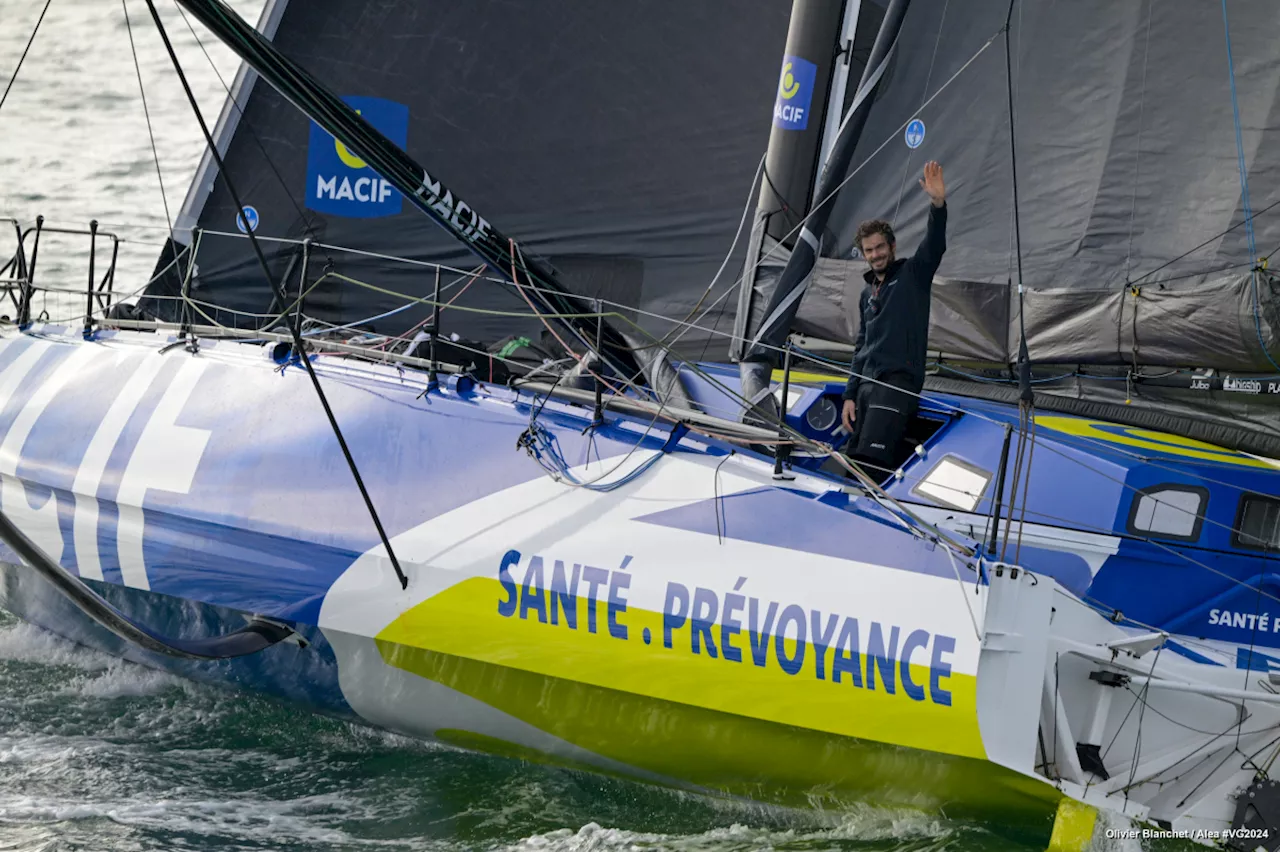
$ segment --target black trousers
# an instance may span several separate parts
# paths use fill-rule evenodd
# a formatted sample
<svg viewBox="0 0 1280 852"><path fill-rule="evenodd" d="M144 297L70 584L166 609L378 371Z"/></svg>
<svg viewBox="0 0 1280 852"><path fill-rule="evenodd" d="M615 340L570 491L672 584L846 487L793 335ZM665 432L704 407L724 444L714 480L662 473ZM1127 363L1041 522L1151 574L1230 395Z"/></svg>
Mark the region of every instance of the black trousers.
<svg viewBox="0 0 1280 852"><path fill-rule="evenodd" d="M851 436L845 446L845 453L856 461L873 466L872 473L883 473L892 468L898 445L904 434L911 419L917 413L919 388L915 387L911 376L904 374L890 374L875 382L864 380L859 384L855 399L856 415Z"/></svg>

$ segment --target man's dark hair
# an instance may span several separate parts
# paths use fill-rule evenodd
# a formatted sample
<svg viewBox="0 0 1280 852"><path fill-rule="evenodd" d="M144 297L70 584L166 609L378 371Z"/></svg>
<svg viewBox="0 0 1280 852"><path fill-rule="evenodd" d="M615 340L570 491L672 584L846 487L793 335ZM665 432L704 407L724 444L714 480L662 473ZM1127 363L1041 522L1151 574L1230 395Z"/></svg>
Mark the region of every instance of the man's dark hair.
<svg viewBox="0 0 1280 852"><path fill-rule="evenodd" d="M882 234L890 245L894 245L896 241L892 227L887 221L875 219L865 221L860 224L855 235L855 245L861 253L864 239L877 234Z"/></svg>

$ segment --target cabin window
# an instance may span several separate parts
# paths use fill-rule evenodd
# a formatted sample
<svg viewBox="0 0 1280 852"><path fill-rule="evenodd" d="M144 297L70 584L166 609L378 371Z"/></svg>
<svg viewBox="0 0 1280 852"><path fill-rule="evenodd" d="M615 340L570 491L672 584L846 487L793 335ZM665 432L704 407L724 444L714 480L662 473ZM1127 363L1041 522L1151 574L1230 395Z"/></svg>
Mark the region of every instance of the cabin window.
<svg viewBox="0 0 1280 852"><path fill-rule="evenodd" d="M1208 499L1208 492L1205 488L1177 485L1159 485L1139 491L1132 504L1128 526L1130 532L1189 541L1198 540Z"/></svg>
<svg viewBox="0 0 1280 852"><path fill-rule="evenodd" d="M1242 498L1233 543L1240 547L1277 552L1280 551L1280 500L1254 495L1246 495Z"/></svg>
<svg viewBox="0 0 1280 852"><path fill-rule="evenodd" d="M949 455L942 458L913 489L916 494L942 504L966 511L973 511L980 501L991 478L988 472Z"/></svg>

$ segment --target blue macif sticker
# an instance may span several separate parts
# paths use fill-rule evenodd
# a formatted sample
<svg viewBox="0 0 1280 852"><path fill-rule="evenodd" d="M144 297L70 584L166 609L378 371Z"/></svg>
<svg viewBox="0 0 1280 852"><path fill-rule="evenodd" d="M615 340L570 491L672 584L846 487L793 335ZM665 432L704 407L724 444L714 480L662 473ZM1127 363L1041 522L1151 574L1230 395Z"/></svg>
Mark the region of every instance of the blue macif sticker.
<svg viewBox="0 0 1280 852"><path fill-rule="evenodd" d="M807 127L817 68L815 64L799 57L785 56L774 111L774 127L786 130L803 130Z"/></svg>
<svg viewBox="0 0 1280 852"><path fill-rule="evenodd" d="M309 136L305 201L308 208L321 212L351 218L375 218L396 215L402 211L402 197L399 192L320 126L312 121ZM385 136L403 149L407 143L409 111L407 106L381 98L350 96L342 99Z"/></svg>
<svg viewBox="0 0 1280 852"><path fill-rule="evenodd" d="M905 133L905 141L908 147L912 149L916 149L923 143L926 133L925 125L921 119L913 119L907 126Z"/></svg>

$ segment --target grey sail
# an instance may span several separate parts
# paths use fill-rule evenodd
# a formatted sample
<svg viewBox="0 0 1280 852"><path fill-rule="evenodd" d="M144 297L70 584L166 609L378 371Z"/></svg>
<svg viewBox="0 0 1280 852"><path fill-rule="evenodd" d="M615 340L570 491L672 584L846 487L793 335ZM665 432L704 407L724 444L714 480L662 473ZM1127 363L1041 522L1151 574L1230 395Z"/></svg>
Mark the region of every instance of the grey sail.
<svg viewBox="0 0 1280 852"><path fill-rule="evenodd" d="M1239 446L1248 439L1229 427L1240 420L1274 453L1280 449L1280 415L1267 396L1280 400L1280 286L1258 260L1280 250L1280 57L1269 35L1280 21L1280 6L1263 0L1133 2L1016 0L1009 35L1014 109L1024 314L1020 317L1004 26L1009 0L916 0L906 18L897 54L880 88L823 239L824 255L792 328L835 343L851 344L857 331L856 305L864 264L854 256L853 232L864 218L887 218L897 231L899 254L912 251L923 235L928 202L916 182L926 160L938 160L946 168L949 214L947 252L935 280L929 347L943 388L1010 396L996 384L1016 359L1022 323L1041 395L1139 411L1151 426L1187 427L1190 419L1218 420L1214 437ZM754 330L788 251L765 238L759 252L772 255L757 275L743 325ZM960 374L995 367L978 385Z"/></svg>
<svg viewBox="0 0 1280 852"><path fill-rule="evenodd" d="M498 226L545 260L579 293L628 306L627 315L660 337L691 310L722 264L721 290L740 273L750 220L734 244L766 146L791 0L753 0L736 4L643 0L620 7L570 0L533 4L494 0L460 5L440 2L279 3L269 12L275 46L340 95ZM477 263L449 237L265 84L242 93L243 114L223 138L228 175L253 213L257 236L350 247L380 255L472 269ZM237 237L240 220L222 174L207 174L188 199L187 220L202 230L192 293L219 322L252 326L275 307L246 240ZM433 269L315 247L309 255L308 276L305 313L332 323L356 323L404 306L400 293L419 298L432 294ZM537 335L542 325L535 319L449 310L442 316L441 329L488 342L515 334ZM455 304L489 311L528 313L528 307L510 288L481 278ZM271 270L298 293L299 245L269 242ZM422 321L429 311L421 306L365 323L380 333L399 333ZM679 350L699 356L716 336L696 329L679 338ZM730 301L710 312L701 323L726 335L732 325ZM152 289L152 295L173 294L179 283L171 276ZM154 298L145 307L159 313L166 306Z"/></svg>

